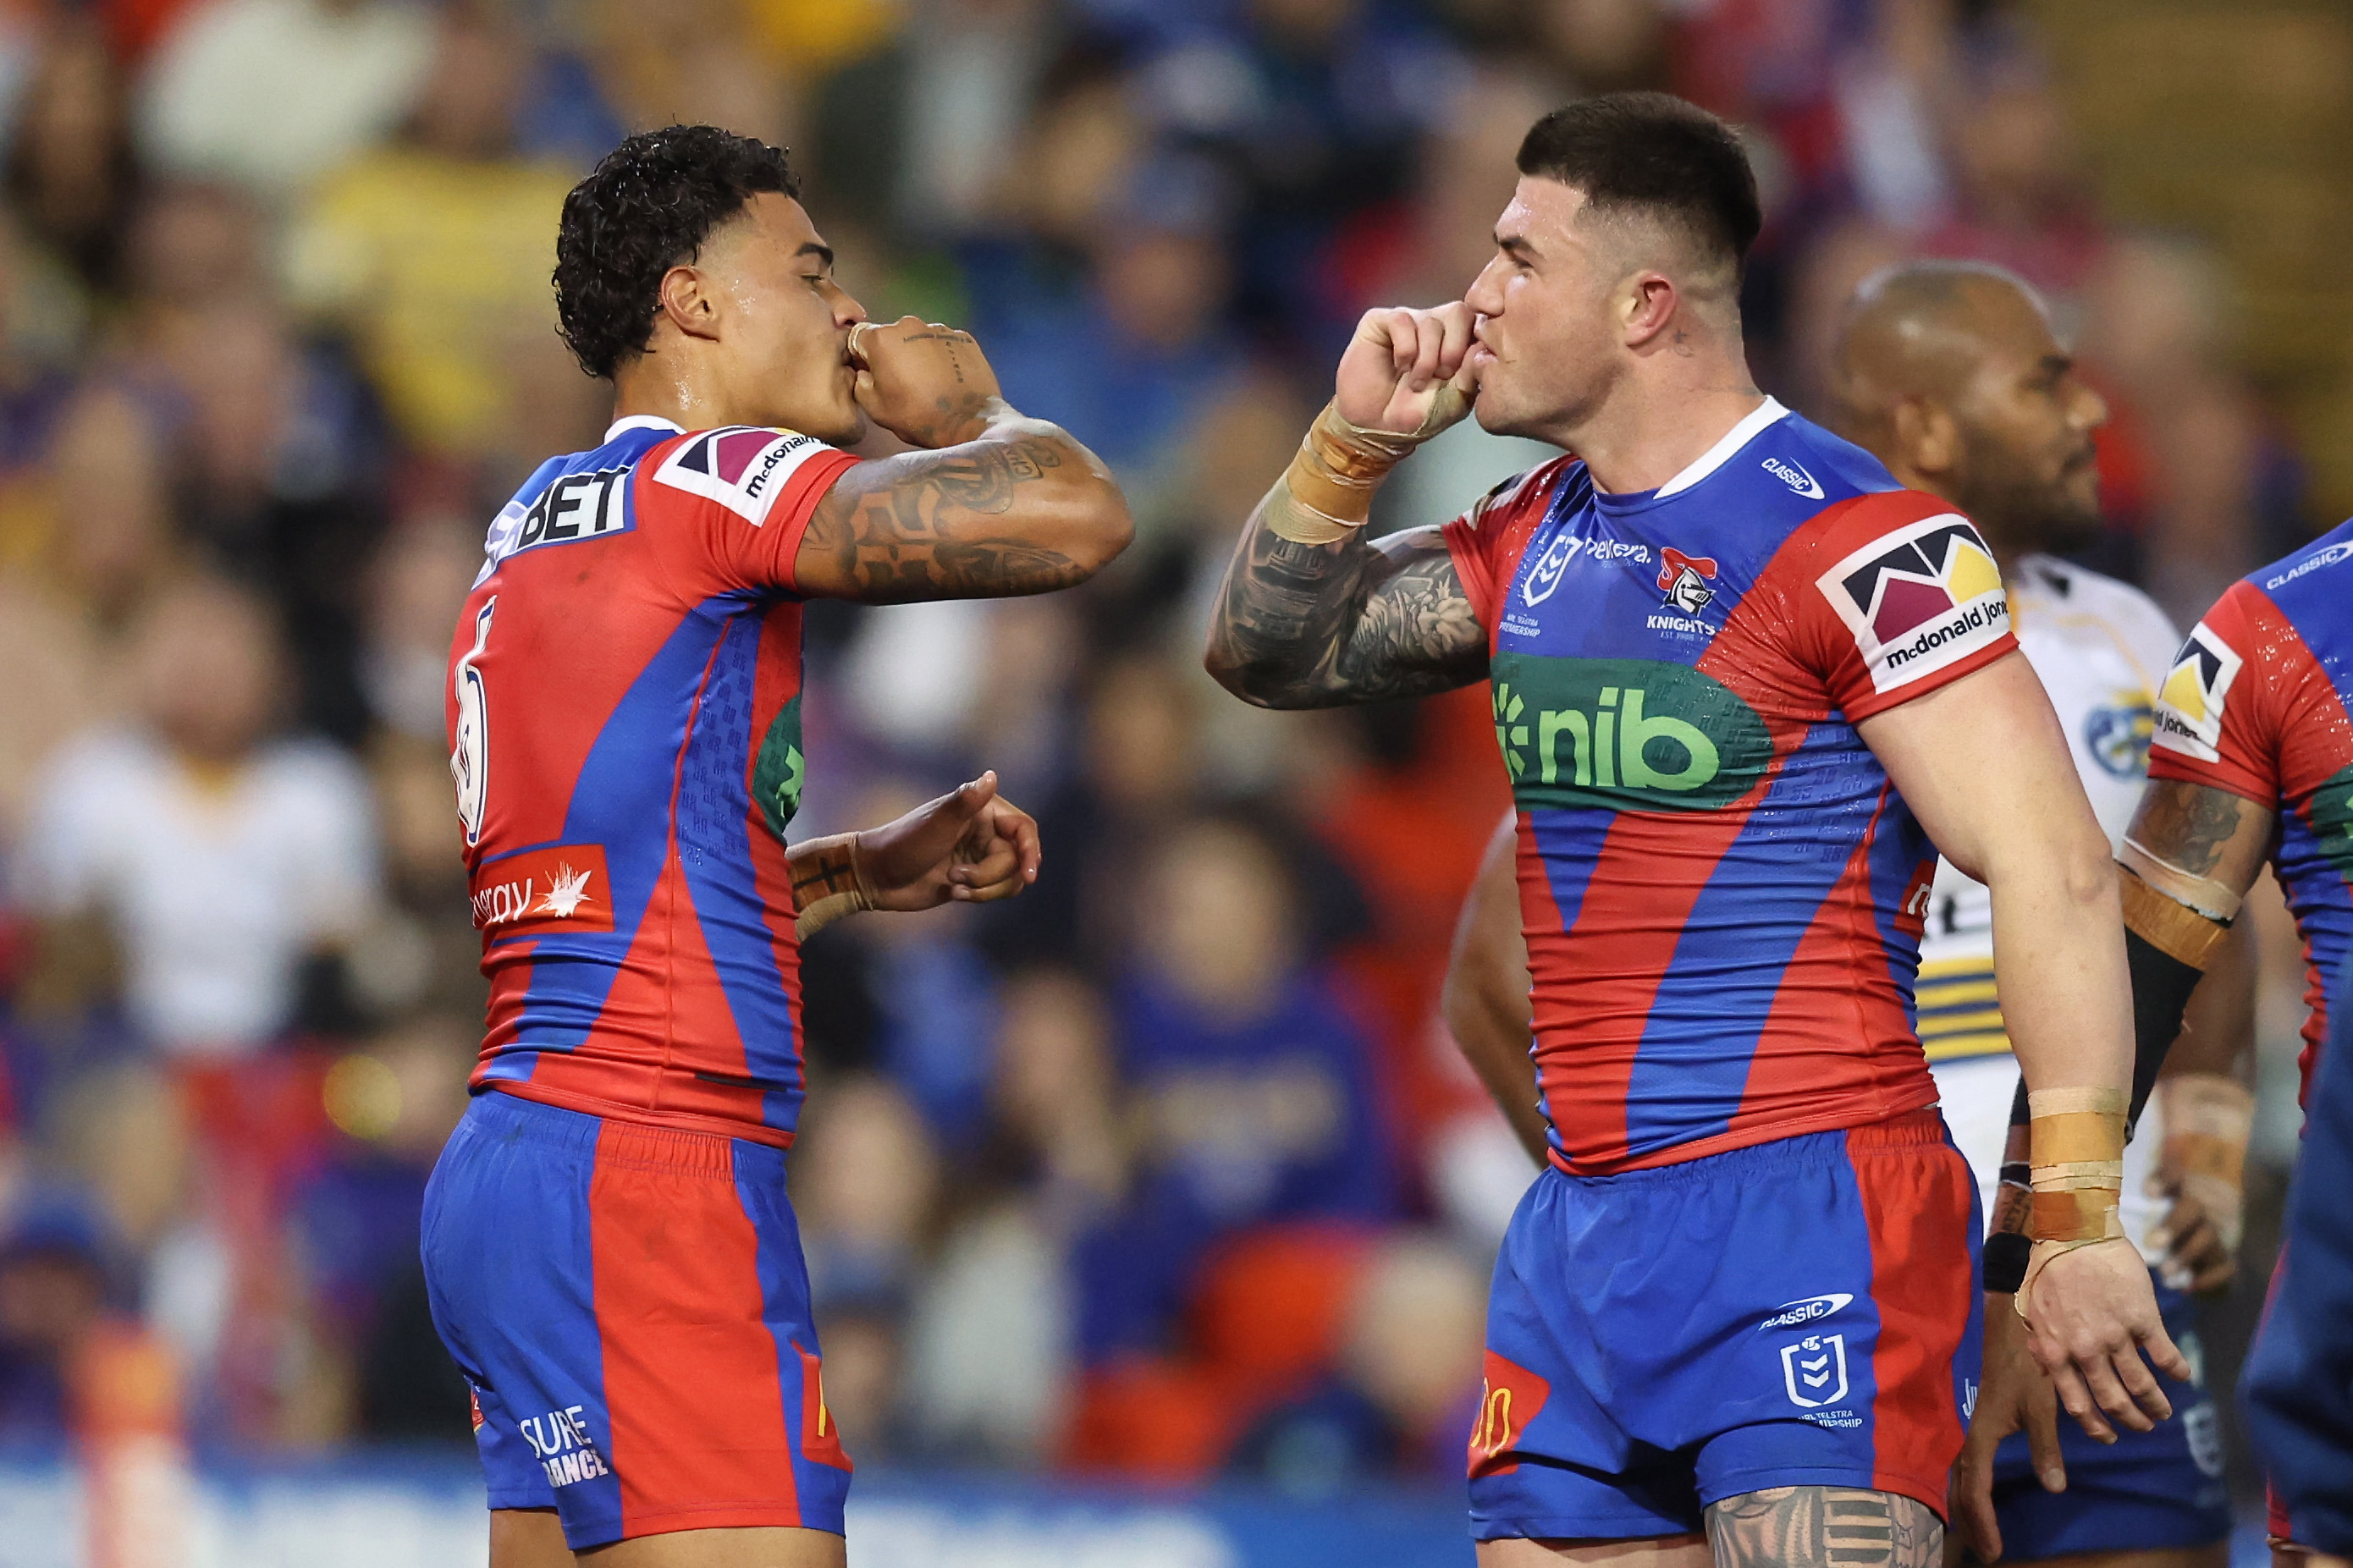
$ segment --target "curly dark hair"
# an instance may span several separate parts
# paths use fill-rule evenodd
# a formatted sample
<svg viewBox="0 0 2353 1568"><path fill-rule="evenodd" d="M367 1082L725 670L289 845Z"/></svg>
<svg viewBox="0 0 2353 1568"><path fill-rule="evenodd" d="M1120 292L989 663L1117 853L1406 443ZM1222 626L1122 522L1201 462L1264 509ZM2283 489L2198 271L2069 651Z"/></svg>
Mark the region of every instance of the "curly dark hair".
<svg viewBox="0 0 2353 1568"><path fill-rule="evenodd" d="M756 194L775 192L797 199L801 188L783 149L708 125L673 125L628 137L568 194L563 207L554 280L561 335L588 375L610 379L619 363L645 351L658 312L659 281L670 267L694 258L712 231L738 214Z"/></svg>

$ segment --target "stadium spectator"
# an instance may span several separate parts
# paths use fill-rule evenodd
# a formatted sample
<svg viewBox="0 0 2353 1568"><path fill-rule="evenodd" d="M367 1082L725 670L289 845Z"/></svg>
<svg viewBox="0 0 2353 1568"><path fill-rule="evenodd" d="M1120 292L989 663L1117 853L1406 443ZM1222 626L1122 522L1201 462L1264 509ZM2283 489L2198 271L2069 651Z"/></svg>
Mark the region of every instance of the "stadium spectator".
<svg viewBox="0 0 2353 1568"><path fill-rule="evenodd" d="M329 1430L387 1437L431 1437L466 1416L467 1395L462 1382L438 1350L418 1259L419 1218L426 1179L464 1107L464 1080L476 1045L471 1016L427 1013L382 1032L333 1063L323 1080L324 1108L335 1129L317 1165L300 1177L288 1204L310 1308L307 1316L329 1365Z"/></svg>
<svg viewBox="0 0 2353 1568"><path fill-rule="evenodd" d="M2073 87L2010 5L1883 0L1244 0L1188 7L1131 0L612 0L517 9L379 0L111 0L0 17L0 1023L19 1127L0 1147L0 1237L19 1159L45 1183L84 1179L123 1299L176 1350L198 1418L259 1441L464 1433L396 1234L439 1110L385 1140L337 1131L323 1095L336 1062L377 1060L414 1110L460 1091L457 1026L483 1005L443 734L451 607L479 567L490 506L545 453L591 445L607 410L554 340L547 284L559 196L627 128L686 117L791 142L821 196L843 281L876 310L972 323L1008 383L1095 444L1136 504L1139 545L1081 594L994 605L935 605L811 622L805 718L815 769L797 829L848 826L860 802L987 761L1045 824L1044 878L1009 906L843 929L812 943L802 973L812 1070L831 1077L796 1163L827 1332L827 1384L857 1454L1197 1477L1426 1474L1447 1356L1419 1394L1383 1390L1349 1313L1389 1268L1400 1284L1379 1322L1439 1321L1448 1266L1413 1226L1443 1223L1476 1249L1513 1171L1429 1035L1443 931L1489 816L1430 805L1500 783L1479 701L1330 721L1208 701L1197 644L1233 526L1290 459L1329 360L1321 342L1367 303L1451 299L1484 260L1526 124L1572 91L1666 85L1741 121L1772 207L1744 301L1760 385L1810 407L1834 312L1867 272L1923 251L1997 257L2073 295L2085 367L2115 410L2101 449L2112 536L2096 563L2142 581L2186 621L2250 563L2288 554L2313 521L2276 393L2327 382L2304 296L2251 287L2206 240L2116 229L2101 198L2165 205L2077 149ZM1405 468L1375 515L1448 516L1541 455L1462 425ZM1295 1284L1294 1321L1234 1307ZM234 833L279 810L294 825L248 851ZM1334 1103L1373 1143L1312 1137ZM0 1426L20 1406L0 1344Z"/></svg>
<svg viewBox="0 0 2353 1568"><path fill-rule="evenodd" d="M67 9L49 18L30 82L16 107L5 176L15 215L33 237L70 266L84 283L104 289L119 278L122 237L139 179L130 146L125 90L121 72L93 16Z"/></svg>
<svg viewBox="0 0 2353 1568"><path fill-rule="evenodd" d="M1356 1277L1332 1366L1312 1388L1261 1415L1236 1447L1227 1468L1301 1494L1328 1493L1394 1474L1451 1479L1461 1464L1477 1397L1474 1385L1482 1351L1486 1284L1483 1273L1442 1240L1402 1229L1384 1241Z"/></svg>
<svg viewBox="0 0 2353 1568"><path fill-rule="evenodd" d="M504 456L509 467L578 443L554 432L600 421L605 412L591 384L575 374L533 379L533 390L561 394L554 408L519 397L515 363L563 363L548 284L557 212L574 174L564 167L515 155L515 125L528 60L522 39L495 24L458 12L440 19L429 72L403 140L350 161L317 182L295 231L289 284L302 309L352 334L403 437L425 451L470 458Z"/></svg>
<svg viewBox="0 0 2353 1568"><path fill-rule="evenodd" d="M364 783L351 761L328 746L276 735L286 678L269 610L250 592L201 578L168 589L142 617L134 639L135 722L90 733L59 753L47 769L24 862L30 906L56 918L103 912L125 954L129 1009L141 1028L170 1056L217 1058L256 1052L295 1022L304 962L333 952L372 912L378 900L376 850Z"/></svg>
<svg viewBox="0 0 2353 1568"><path fill-rule="evenodd" d="M139 120L141 150L158 170L174 176L227 181L276 207L291 203L322 176L385 140L409 112L425 85L434 53L434 25L427 10L386 0L214 0L187 7L159 45L150 65Z"/></svg>
<svg viewBox="0 0 2353 1568"><path fill-rule="evenodd" d="M1081 1346L1089 1362L1167 1343L1190 1269L1218 1239L1268 1222L1309 1219L1382 1220L1397 1212L1390 1154L1369 1073L1367 1046L1326 973L1310 964L1301 948L1301 904L1272 849L1256 833L1228 822L1198 821L1177 827L1155 844L1134 884L1133 952L1112 998L1122 1078L1135 1096L1142 1150L1131 1204L1085 1239L1081 1247Z"/></svg>

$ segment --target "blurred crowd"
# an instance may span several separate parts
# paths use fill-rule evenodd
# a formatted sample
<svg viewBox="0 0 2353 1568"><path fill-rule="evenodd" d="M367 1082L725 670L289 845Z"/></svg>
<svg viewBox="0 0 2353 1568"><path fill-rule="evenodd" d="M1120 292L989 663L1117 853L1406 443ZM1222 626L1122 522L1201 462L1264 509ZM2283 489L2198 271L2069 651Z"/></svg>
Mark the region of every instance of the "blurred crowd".
<svg viewBox="0 0 2353 1568"><path fill-rule="evenodd" d="M1748 132L1769 211L1746 300L1759 383L1807 409L1840 302L1870 269L1914 253L1994 258L2046 289L2117 415L2102 437L2113 530L2096 563L2142 582L2186 625L2234 576L2309 534L2296 461L2234 361L2228 282L2194 241L2106 225L2033 33L2005 6L1951 0L20 0L0 14L0 1439L53 1440L85 1417L83 1350L143 1335L184 1431L262 1449L468 1435L466 1393L432 1337L416 1253L422 1184L461 1106L482 1005L442 731L450 629L496 507L543 456L596 445L610 405L555 340L548 278L562 195L627 130L703 119L790 145L845 284L884 320L907 310L975 330L1018 407L1064 423L1119 471L1140 521L1136 547L1084 591L1035 601L811 611L806 833L873 823L989 765L1046 832L1044 877L1012 905L848 921L811 942L804 969L812 1093L794 1171L835 1410L859 1460L951 1460L1180 1479L1238 1471L1306 1489L1376 1474L1457 1475L1477 1389L1486 1262L1530 1171L1435 1018L1454 910L1506 798L1482 693L1334 715L1267 715L1230 702L1198 670L1204 610L1236 527L1287 460L1363 308L1453 299L1482 264L1527 124L1576 92L1663 86L1720 111ZM1440 521L1546 452L1461 426L1400 470L1376 523Z"/></svg>

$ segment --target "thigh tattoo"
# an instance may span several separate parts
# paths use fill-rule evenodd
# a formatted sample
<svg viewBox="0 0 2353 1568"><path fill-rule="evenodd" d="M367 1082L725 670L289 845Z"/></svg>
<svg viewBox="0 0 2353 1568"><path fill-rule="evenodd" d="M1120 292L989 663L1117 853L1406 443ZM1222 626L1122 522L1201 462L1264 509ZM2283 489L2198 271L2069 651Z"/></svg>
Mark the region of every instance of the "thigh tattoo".
<svg viewBox="0 0 2353 1568"><path fill-rule="evenodd" d="M1934 1510L1916 1500L1883 1491L1817 1486L1768 1489L1724 1500L1708 1507L1704 1517L1716 1568L1939 1568L1945 1529Z"/></svg>

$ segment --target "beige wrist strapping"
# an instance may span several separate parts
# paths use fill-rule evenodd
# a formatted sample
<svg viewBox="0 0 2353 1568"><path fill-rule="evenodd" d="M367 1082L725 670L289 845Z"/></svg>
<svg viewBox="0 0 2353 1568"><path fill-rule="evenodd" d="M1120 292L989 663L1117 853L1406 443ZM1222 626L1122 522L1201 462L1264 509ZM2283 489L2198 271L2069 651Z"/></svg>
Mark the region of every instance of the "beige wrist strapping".
<svg viewBox="0 0 2353 1568"><path fill-rule="evenodd" d="M2208 1214L2226 1247L2235 1251L2243 1226L2243 1169L2254 1112L2253 1096L2236 1080L2216 1074L2186 1071L2158 1079L2157 1089L2163 1134L2159 1161L2160 1175L2169 1173Z"/></svg>
<svg viewBox="0 0 2353 1568"><path fill-rule="evenodd" d="M1450 383L1440 388L1422 425L1410 435L1375 430L1355 425L1339 414L1335 404L1327 404L1312 426L1283 478L1294 508L1274 508L1268 516L1269 526L1278 536L1297 543L1320 546L1345 537L1367 520L1373 492L1388 473L1415 447L1461 419L1467 402L1463 395Z"/></svg>
<svg viewBox="0 0 2353 1568"><path fill-rule="evenodd" d="M2028 1232L2033 1243L2024 1280L2012 1299L2017 1310L2024 1318L2036 1278L2052 1258L2074 1249L2125 1237L2119 1211L2127 1095L2124 1089L2105 1086L2031 1091L2029 1098L2032 1196Z"/></svg>
<svg viewBox="0 0 2353 1568"><path fill-rule="evenodd" d="M796 847L792 858L814 868L806 877L797 870L792 883L798 909L796 922L797 938L803 940L842 916L875 908L876 900L865 868L859 833L853 832L809 840ZM843 887L841 858L846 858L849 886ZM805 896L814 890L814 899Z"/></svg>

